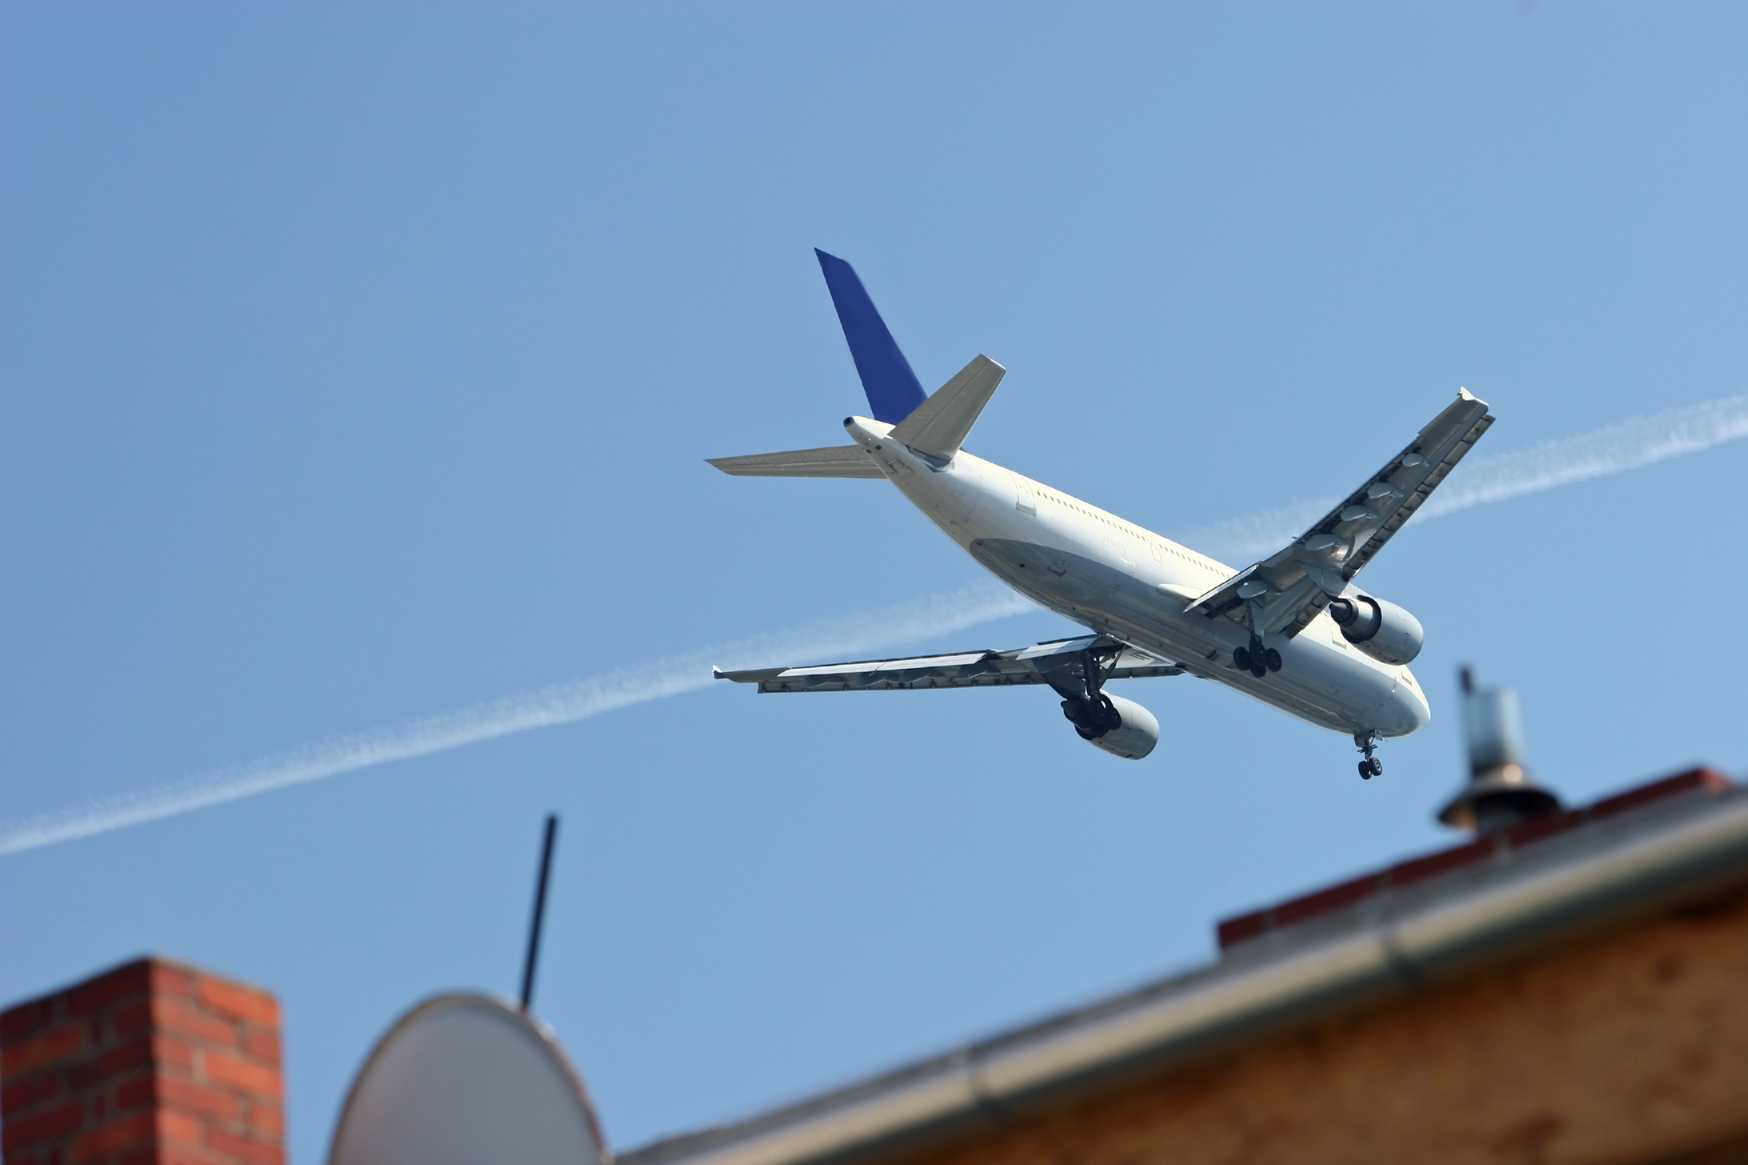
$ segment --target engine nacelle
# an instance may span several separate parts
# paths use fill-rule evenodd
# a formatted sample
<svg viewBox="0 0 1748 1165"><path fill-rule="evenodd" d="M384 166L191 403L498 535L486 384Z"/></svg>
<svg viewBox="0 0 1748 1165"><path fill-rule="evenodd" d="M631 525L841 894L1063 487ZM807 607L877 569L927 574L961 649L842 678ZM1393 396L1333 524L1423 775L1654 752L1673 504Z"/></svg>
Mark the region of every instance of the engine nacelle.
<svg viewBox="0 0 1748 1165"><path fill-rule="evenodd" d="M1160 733L1157 719L1144 707L1125 698L1102 693L1096 706L1090 707L1081 699L1063 700L1062 705L1065 716L1074 724L1077 734L1100 749L1125 759L1138 760L1147 756L1158 743Z"/></svg>
<svg viewBox="0 0 1748 1165"><path fill-rule="evenodd" d="M1418 620L1405 609L1392 603L1363 595L1352 598L1337 598L1328 605L1328 612L1347 641L1372 658L1384 663L1398 665L1413 662L1423 646L1424 632Z"/></svg>

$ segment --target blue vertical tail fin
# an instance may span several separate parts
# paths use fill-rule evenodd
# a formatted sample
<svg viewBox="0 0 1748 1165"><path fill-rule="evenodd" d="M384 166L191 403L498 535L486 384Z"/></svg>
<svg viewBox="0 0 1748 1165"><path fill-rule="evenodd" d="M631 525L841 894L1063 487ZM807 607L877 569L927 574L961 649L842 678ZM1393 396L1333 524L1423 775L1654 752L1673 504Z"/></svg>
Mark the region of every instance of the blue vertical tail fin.
<svg viewBox="0 0 1748 1165"><path fill-rule="evenodd" d="M817 249L816 253L855 364L875 419L895 425L902 421L928 398L920 383L876 309L856 273L847 262Z"/></svg>

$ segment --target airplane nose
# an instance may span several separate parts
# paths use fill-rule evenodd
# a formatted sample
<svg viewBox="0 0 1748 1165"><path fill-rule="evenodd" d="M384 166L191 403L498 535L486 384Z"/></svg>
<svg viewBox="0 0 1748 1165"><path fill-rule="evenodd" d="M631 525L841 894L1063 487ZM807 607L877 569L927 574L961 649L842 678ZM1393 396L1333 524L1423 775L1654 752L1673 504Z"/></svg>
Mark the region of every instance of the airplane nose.
<svg viewBox="0 0 1748 1165"><path fill-rule="evenodd" d="M1427 726L1431 718L1430 707L1405 667L1397 673L1391 692L1381 700L1376 712L1375 731L1388 739L1412 735Z"/></svg>
<svg viewBox="0 0 1748 1165"><path fill-rule="evenodd" d="M1397 722L1396 731L1385 734L1392 736L1406 736L1418 732L1427 726L1431 719L1430 706L1416 685L1407 677L1405 668L1403 677L1399 678L1388 702L1392 707Z"/></svg>

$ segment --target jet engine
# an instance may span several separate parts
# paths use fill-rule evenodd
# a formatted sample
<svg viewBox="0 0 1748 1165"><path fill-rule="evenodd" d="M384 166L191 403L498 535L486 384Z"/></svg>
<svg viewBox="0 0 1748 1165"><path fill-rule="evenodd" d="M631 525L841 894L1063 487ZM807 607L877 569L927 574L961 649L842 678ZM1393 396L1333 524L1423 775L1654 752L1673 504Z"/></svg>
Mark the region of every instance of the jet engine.
<svg viewBox="0 0 1748 1165"><path fill-rule="evenodd" d="M1334 599L1328 606L1328 612L1347 641L1372 658L1387 664L1407 664L1414 660L1422 648L1424 636L1422 626L1414 616L1400 606L1364 595Z"/></svg>
<svg viewBox="0 0 1748 1165"><path fill-rule="evenodd" d="M1139 760L1147 756L1159 742L1158 720L1146 708L1122 697L1099 693L1094 704L1078 698L1062 700L1064 715L1074 724L1077 734L1100 749L1125 759Z"/></svg>

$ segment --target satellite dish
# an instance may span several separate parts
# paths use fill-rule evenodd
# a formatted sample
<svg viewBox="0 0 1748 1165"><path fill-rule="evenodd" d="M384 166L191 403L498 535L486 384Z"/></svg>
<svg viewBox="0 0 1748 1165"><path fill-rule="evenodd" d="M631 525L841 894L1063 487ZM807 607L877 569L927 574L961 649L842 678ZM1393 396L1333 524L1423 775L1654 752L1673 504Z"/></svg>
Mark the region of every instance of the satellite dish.
<svg viewBox="0 0 1748 1165"><path fill-rule="evenodd" d="M448 994L421 1003L395 1023L374 1048L349 1091L328 1155L328 1165L607 1165L613 1161L584 1086L550 1032L524 1012L507 1003L479 994Z"/></svg>

